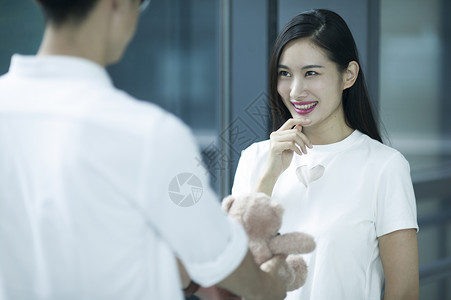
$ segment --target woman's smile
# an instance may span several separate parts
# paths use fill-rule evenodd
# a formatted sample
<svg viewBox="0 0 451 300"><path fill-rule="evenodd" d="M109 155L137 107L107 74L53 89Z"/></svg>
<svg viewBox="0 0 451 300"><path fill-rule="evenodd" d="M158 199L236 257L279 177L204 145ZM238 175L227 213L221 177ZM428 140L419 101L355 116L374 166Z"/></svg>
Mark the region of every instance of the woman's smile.
<svg viewBox="0 0 451 300"><path fill-rule="evenodd" d="M291 105L292 104L295 111L296 112L299 114L307 114L313 111L316 107L318 103L318 101L301 101L303 102L295 101L291 101Z"/></svg>

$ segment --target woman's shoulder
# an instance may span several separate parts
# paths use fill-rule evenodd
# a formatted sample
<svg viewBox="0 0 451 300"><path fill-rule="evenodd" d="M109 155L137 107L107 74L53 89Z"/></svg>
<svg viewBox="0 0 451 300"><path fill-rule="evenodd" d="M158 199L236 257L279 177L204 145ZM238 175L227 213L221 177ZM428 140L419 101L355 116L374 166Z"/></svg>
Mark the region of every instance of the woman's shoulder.
<svg viewBox="0 0 451 300"><path fill-rule="evenodd" d="M398 150L394 148L389 145L385 144L373 139L365 134L362 134L362 140L365 147L367 152L368 150L371 154L370 158L371 157L380 162L391 162L396 161L405 162L406 160L403 154Z"/></svg>

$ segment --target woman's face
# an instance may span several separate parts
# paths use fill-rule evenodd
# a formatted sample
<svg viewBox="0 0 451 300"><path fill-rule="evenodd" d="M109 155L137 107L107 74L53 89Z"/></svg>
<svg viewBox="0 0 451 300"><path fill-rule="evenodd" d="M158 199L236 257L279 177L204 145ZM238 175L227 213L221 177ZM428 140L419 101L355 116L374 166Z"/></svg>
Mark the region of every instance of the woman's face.
<svg viewBox="0 0 451 300"><path fill-rule="evenodd" d="M279 60L278 73L278 92L293 118L309 118L312 122L305 127L310 129L317 128L325 129L346 126L345 118L342 103L342 94L344 87L346 89L344 77L347 72L339 72L337 65L329 59L323 51L312 43L307 39L298 39L290 42L286 45Z"/></svg>

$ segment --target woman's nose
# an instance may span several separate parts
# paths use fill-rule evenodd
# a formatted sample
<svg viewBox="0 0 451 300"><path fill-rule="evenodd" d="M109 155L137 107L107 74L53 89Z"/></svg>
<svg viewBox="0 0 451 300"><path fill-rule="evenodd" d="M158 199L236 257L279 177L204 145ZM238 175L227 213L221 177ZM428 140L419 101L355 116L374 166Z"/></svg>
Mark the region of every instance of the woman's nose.
<svg viewBox="0 0 451 300"><path fill-rule="evenodd" d="M300 100L301 100L307 96L307 94L304 82L302 81L304 80L296 79L292 81L290 95L291 99Z"/></svg>

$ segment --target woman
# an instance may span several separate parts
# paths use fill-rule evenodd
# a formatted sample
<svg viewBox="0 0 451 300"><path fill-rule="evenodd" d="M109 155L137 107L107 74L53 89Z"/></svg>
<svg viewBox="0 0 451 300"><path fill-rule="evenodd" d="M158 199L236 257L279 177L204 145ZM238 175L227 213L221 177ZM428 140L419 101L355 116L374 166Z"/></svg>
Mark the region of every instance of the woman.
<svg viewBox="0 0 451 300"><path fill-rule="evenodd" d="M343 19L335 13L327 10L312 10L296 16L283 29L276 40L270 65L270 97L275 131L271 135L269 140L254 144L243 151L236 174L232 194L240 194L254 190L267 193L280 202L286 208L281 232L302 231L312 234L316 238L317 247L313 253L305 256L309 269L308 281L302 288L289 294L288 299L359 299L381 299L385 279L384 299L418 299L419 288L416 208L408 162L399 152L382 144L382 139L372 111L354 40L350 31Z"/></svg>

